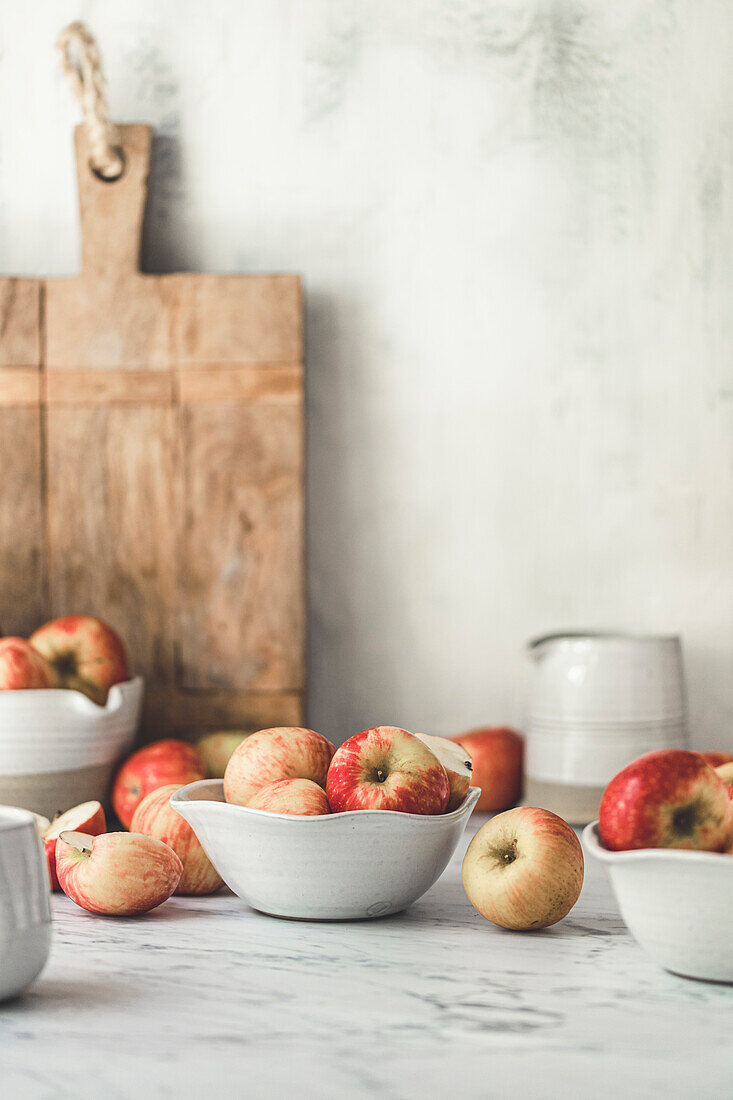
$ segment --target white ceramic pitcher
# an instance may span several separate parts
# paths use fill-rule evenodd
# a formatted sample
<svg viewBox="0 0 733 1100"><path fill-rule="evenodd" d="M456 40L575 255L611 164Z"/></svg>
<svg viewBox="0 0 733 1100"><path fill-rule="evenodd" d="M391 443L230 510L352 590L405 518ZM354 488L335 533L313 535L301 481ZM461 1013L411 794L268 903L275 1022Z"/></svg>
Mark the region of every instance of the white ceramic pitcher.
<svg viewBox="0 0 733 1100"><path fill-rule="evenodd" d="M603 790L612 777L630 761L648 751L666 747L688 747L686 701L680 640L676 637L591 632L550 634L529 642L529 654L532 661L532 682L527 726L526 801L553 810L577 825L595 819Z"/></svg>
<svg viewBox="0 0 733 1100"><path fill-rule="evenodd" d="M0 1001L12 997L23 991L39 974L46 962L49 953L51 933L50 889L46 857L36 820L30 811L0 805Z"/></svg>

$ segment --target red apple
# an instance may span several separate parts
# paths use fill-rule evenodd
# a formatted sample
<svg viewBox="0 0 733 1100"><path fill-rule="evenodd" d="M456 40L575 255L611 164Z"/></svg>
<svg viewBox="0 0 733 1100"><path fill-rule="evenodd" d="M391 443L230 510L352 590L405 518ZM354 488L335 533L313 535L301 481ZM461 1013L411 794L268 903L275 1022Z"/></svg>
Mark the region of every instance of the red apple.
<svg viewBox="0 0 733 1100"><path fill-rule="evenodd" d="M480 914L495 924L511 930L535 930L555 924L568 914L580 896L584 875L584 860L581 846L573 830L562 818L547 810L530 807L522 807L499 814L484 825L472 839L463 861L462 880L468 898Z"/></svg>
<svg viewBox="0 0 733 1100"><path fill-rule="evenodd" d="M242 730L215 731L200 737L196 742L196 747L203 761L208 778L223 778L229 761L233 752L250 734Z"/></svg>
<svg viewBox="0 0 733 1100"><path fill-rule="evenodd" d="M280 727L262 730L251 735L235 749L227 766L224 778L224 798L228 802L247 806L257 790L283 779L308 779L322 787L325 786L327 772L335 747L322 735L310 729L294 727Z"/></svg>
<svg viewBox="0 0 733 1100"><path fill-rule="evenodd" d="M197 750L189 742L173 739L164 739L145 746L130 756L119 769L112 788L112 805L117 816L124 827L129 828L135 810L144 797L151 792L169 784L180 786L206 778L205 768Z"/></svg>
<svg viewBox="0 0 733 1100"><path fill-rule="evenodd" d="M501 811L514 806L521 798L522 784L523 738L509 727L477 728L452 739L471 754L472 776L471 785L480 787L482 792L476 807L478 811L485 812Z"/></svg>
<svg viewBox="0 0 733 1100"><path fill-rule="evenodd" d="M724 783L698 753L679 749L664 749L645 754L627 766L613 778L606 788L600 804L599 828L602 841L607 848L617 851L646 848L677 848L721 851L726 844L733 818L733 806Z"/></svg>
<svg viewBox="0 0 733 1100"><path fill-rule="evenodd" d="M223 881L211 863L194 831L170 804L170 797L178 788L178 784L171 784L148 793L135 810L130 827L132 832L154 837L166 844L179 856L183 867L181 878L175 890L175 894L196 896L212 894L223 886Z"/></svg>
<svg viewBox="0 0 733 1100"><path fill-rule="evenodd" d="M39 628L30 638L30 643L52 666L54 681L53 686L81 691L99 705L105 705L109 689L114 684L127 680L129 675L126 651L121 640L111 627L91 615L69 615L50 622Z"/></svg>
<svg viewBox="0 0 733 1100"><path fill-rule="evenodd" d="M163 903L175 891L183 870L181 861L172 849L158 839L134 833L106 833L96 837L73 831L62 833L57 842L56 869L59 884L66 895L89 912L113 916L128 916L144 913Z"/></svg>
<svg viewBox="0 0 733 1100"><path fill-rule="evenodd" d="M729 798L733 799L733 762L728 762L714 768L716 773L725 785L728 791Z"/></svg>
<svg viewBox="0 0 733 1100"><path fill-rule="evenodd" d="M76 831L93 836L106 832L106 819L101 803L97 801L90 801L81 804L55 817L43 832L44 845L48 864L52 892L60 889L56 873L56 850L58 836L65 831Z"/></svg>
<svg viewBox="0 0 733 1100"><path fill-rule="evenodd" d="M0 639L0 690L51 688L53 681L52 669L45 659L25 639L10 636Z"/></svg>
<svg viewBox="0 0 733 1100"><path fill-rule="evenodd" d="M248 802L247 807L271 812L307 816L318 816L330 814L330 807L325 792L318 784L306 779L284 779L259 789Z"/></svg>
<svg viewBox="0 0 733 1100"><path fill-rule="evenodd" d="M718 750L699 753L708 764L715 769L721 765L733 762L733 755L725 751L716 751Z"/></svg>
<svg viewBox="0 0 733 1100"><path fill-rule="evenodd" d="M444 767L423 741L401 728L382 726L366 730L350 738L336 750L328 772L326 790L329 803L333 812L375 809L426 815L442 814L447 807L450 795L449 781Z"/></svg>
<svg viewBox="0 0 733 1100"><path fill-rule="evenodd" d="M414 736L418 737L433 753L444 767L449 781L450 794L446 812L451 812L456 809L462 804L471 785L472 775L472 760L469 752L460 745L446 738L415 733Z"/></svg>

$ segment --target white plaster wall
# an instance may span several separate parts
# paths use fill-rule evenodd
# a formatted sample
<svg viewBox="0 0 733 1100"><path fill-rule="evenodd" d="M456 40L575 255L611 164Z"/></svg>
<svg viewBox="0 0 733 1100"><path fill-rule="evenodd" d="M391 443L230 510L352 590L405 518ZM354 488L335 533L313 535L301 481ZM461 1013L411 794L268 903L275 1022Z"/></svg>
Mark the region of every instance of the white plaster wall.
<svg viewBox="0 0 733 1100"><path fill-rule="evenodd" d="M90 21L105 54L112 114L121 120L151 120L160 134L145 262L148 270L297 270L305 276L308 308L311 724L338 739L379 720L445 733L479 722L521 721L524 699L522 641L550 627L593 625L682 632L686 642L695 743L733 747L733 625L732 104L733 7L724 0L189 0L37 0L0 6L0 267L4 273L61 274L74 270L80 253L69 132L78 115L53 54L54 35L72 17Z"/></svg>

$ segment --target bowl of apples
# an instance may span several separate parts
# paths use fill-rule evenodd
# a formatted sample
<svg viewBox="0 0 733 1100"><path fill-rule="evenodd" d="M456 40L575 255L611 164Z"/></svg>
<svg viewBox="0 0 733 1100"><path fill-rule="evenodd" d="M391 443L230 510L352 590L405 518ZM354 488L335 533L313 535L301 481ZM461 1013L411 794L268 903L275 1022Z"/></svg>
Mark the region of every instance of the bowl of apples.
<svg viewBox="0 0 733 1100"><path fill-rule="evenodd" d="M19 806L51 819L58 810L88 800L105 800L114 766L135 740L143 696L143 680L139 677L130 678L125 647L115 631L100 620L88 615L70 615L50 622L38 629L28 640L15 637L0 638L0 803Z"/></svg>
<svg viewBox="0 0 733 1100"><path fill-rule="evenodd" d="M654 960L668 970L686 977L733 983L733 943L729 926L733 900L733 771L729 763L714 769L700 753L677 749L665 749L645 754L626 767L610 782L603 795L598 820L588 825L582 836L587 852L605 865L623 917L632 935Z"/></svg>
<svg viewBox="0 0 733 1100"><path fill-rule="evenodd" d="M356 734L337 749L323 735L308 729L286 727L263 730L251 735L235 749L222 780L204 780L189 784L171 795L171 805L189 823L219 875L235 893L259 911L278 917L314 920L369 919L399 912L417 900L438 879L454 852L481 792L472 786L469 755L452 741L415 735L394 726L380 726Z"/></svg>

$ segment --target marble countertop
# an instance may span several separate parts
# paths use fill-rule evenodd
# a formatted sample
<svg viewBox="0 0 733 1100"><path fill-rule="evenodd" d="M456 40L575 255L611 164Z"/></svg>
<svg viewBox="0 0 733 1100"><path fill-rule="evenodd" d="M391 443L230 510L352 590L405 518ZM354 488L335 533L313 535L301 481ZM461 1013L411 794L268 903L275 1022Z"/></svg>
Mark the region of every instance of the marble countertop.
<svg viewBox="0 0 733 1100"><path fill-rule="evenodd" d="M11 1100L257 1096L272 1098L488 1098L711 1097L731 1095L733 1076L733 987L689 981L664 972L649 960L627 934L601 867L589 862L582 897L570 917L550 931L514 935L491 926L474 912L460 886L460 860L478 816L443 878L407 913L371 922L344 924L287 922L259 915L227 892L208 899L174 899L146 918L121 920L93 918L61 895L54 898L54 943L50 963L36 984L20 1001L0 1006L0 1093Z"/></svg>

